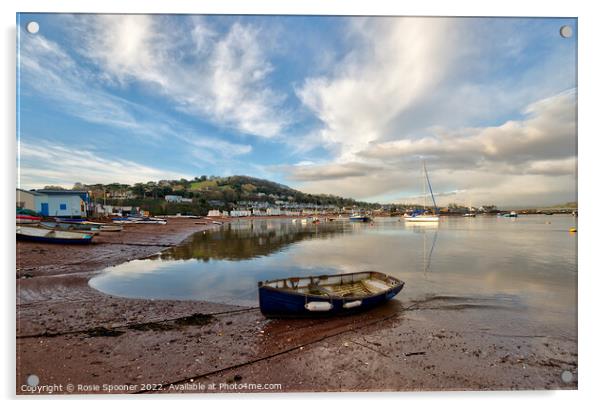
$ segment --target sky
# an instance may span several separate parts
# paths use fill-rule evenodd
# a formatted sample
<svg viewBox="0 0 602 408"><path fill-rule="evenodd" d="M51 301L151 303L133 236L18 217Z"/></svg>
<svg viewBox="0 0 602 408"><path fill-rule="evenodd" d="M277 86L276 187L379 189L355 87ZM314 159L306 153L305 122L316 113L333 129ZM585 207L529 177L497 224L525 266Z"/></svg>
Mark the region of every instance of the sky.
<svg viewBox="0 0 602 408"><path fill-rule="evenodd" d="M258 16L38 14L18 14L17 81L18 184L23 188L40 188L50 184L70 187L75 183L132 183L210 175L247 175L276 181L308 193L324 193L387 204L422 201L422 162L426 164L438 203L540 206L576 201L577 137L577 19ZM562 25L572 26L574 36L564 39L558 32ZM39 31L33 35L24 29L29 21L39 22Z"/></svg>

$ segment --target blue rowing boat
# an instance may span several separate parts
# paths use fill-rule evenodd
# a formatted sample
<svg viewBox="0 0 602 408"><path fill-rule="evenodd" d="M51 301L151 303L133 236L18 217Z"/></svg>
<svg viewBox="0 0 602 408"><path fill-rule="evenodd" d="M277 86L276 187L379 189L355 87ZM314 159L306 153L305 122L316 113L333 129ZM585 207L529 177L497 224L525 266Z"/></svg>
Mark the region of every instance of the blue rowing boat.
<svg viewBox="0 0 602 408"><path fill-rule="evenodd" d="M290 316L327 316L365 311L386 302L396 296L404 286L404 282L398 279L379 272L367 271L333 275L297 277L258 282L260 311L265 315L277 317Z"/></svg>

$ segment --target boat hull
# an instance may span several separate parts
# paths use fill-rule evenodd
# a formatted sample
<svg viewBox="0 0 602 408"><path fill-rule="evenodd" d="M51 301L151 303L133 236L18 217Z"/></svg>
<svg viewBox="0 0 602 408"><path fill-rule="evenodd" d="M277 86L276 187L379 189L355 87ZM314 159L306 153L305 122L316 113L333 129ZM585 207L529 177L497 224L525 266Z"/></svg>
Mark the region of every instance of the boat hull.
<svg viewBox="0 0 602 408"><path fill-rule="evenodd" d="M49 230L43 229L23 227L17 227L16 235L16 239L20 241L27 241L43 243L62 244L90 244L92 241L93 235L81 233Z"/></svg>
<svg viewBox="0 0 602 408"><path fill-rule="evenodd" d="M367 296L361 296L339 297L335 296L329 297L301 293L290 291L286 291L259 283L259 298L260 310L262 314L268 317L315 317L340 315L364 312L385 303L395 297L404 288L404 282L394 279L398 283L392 287L384 291ZM332 305L330 309L321 311L311 310L306 305L314 303L317 304L323 304L327 302ZM347 306L354 303L358 301L359 305L349 308ZM316 278L314 277L308 277L307 279Z"/></svg>
<svg viewBox="0 0 602 408"><path fill-rule="evenodd" d="M437 222L439 221L439 217L435 216L413 216L408 217L404 217L405 222Z"/></svg>
<svg viewBox="0 0 602 408"><path fill-rule="evenodd" d="M92 243L92 237L83 239L72 239L58 238L36 237L19 234L17 234L17 240L44 243L63 244L67 244L71 245L73 244L80 245L84 245Z"/></svg>
<svg viewBox="0 0 602 408"><path fill-rule="evenodd" d="M349 220L351 222L370 222L370 217L366 216L358 216L356 217L350 217Z"/></svg>
<svg viewBox="0 0 602 408"><path fill-rule="evenodd" d="M16 217L16 223L19 224L34 224L39 223L42 219L41 217L26 215L21 215L17 214Z"/></svg>

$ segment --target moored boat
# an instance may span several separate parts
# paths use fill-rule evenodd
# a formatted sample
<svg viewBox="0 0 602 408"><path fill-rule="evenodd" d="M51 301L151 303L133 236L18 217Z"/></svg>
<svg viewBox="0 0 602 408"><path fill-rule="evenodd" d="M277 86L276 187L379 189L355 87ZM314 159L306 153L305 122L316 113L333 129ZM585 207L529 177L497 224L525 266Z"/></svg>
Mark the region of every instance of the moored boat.
<svg viewBox="0 0 602 408"><path fill-rule="evenodd" d="M88 244L92 242L93 234L68 231L52 230L31 227L17 226L16 231L16 236L17 240L22 240L46 243L69 244Z"/></svg>
<svg viewBox="0 0 602 408"><path fill-rule="evenodd" d="M404 285L403 281L379 272L367 271L332 275L294 277L258 282L260 311L267 316L316 316L333 315L368 310L391 299L401 291Z"/></svg>
<svg viewBox="0 0 602 408"><path fill-rule="evenodd" d="M423 214L419 214L417 215L404 215L403 219L407 222L438 222L439 220L439 216L433 215Z"/></svg>
<svg viewBox="0 0 602 408"><path fill-rule="evenodd" d="M355 213L357 214L353 214L349 217L349 221L354 222L370 222L371 220L371 218L367 215L359 214Z"/></svg>
<svg viewBox="0 0 602 408"><path fill-rule="evenodd" d="M410 214L405 214L403 217L404 221L409 222L439 222L438 208L434 196L432 188L428 174L425 162L423 160L423 203L422 210L416 210ZM427 211L427 207L426 203L427 199L427 186L430 193L431 198L433 205L434 212L432 214Z"/></svg>

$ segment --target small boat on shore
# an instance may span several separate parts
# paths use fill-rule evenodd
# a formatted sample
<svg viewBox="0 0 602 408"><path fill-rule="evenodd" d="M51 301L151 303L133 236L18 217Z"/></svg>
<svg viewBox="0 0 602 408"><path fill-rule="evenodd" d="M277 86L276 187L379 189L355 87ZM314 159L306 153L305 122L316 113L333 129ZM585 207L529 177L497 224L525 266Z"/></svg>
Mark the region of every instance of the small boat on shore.
<svg viewBox="0 0 602 408"><path fill-rule="evenodd" d="M295 277L258 282L260 311L267 316L324 316L364 311L390 300L400 292L404 285L403 281L380 272L368 271L331 275Z"/></svg>
<svg viewBox="0 0 602 408"><path fill-rule="evenodd" d="M507 218L517 218L518 216L518 214L514 211L509 212L511 213L504 213L500 216Z"/></svg>
<svg viewBox="0 0 602 408"><path fill-rule="evenodd" d="M112 225L104 224L106 225L102 225L99 227L101 232L118 232L123 231L123 225Z"/></svg>
<svg viewBox="0 0 602 408"><path fill-rule="evenodd" d="M72 231L75 232L83 232L95 235L101 232L99 227L82 224L55 222L44 222L40 222L39 227L50 230Z"/></svg>
<svg viewBox="0 0 602 408"><path fill-rule="evenodd" d="M476 217L476 213L468 212L470 213L467 213L463 214L463 217Z"/></svg>
<svg viewBox="0 0 602 408"><path fill-rule="evenodd" d="M68 244L88 244L92 242L93 234L68 231L51 230L40 228L17 226L16 231L16 236L17 240L31 241L45 243Z"/></svg>
<svg viewBox="0 0 602 408"><path fill-rule="evenodd" d="M35 224L39 223L42 219L41 217L23 214L17 214L16 217L16 223L19 224Z"/></svg>
<svg viewBox="0 0 602 408"><path fill-rule="evenodd" d="M112 219L113 223L120 224L156 224L163 225L168 224L166 220L160 218L150 217L119 217Z"/></svg>

